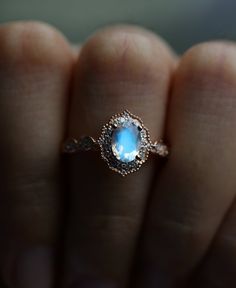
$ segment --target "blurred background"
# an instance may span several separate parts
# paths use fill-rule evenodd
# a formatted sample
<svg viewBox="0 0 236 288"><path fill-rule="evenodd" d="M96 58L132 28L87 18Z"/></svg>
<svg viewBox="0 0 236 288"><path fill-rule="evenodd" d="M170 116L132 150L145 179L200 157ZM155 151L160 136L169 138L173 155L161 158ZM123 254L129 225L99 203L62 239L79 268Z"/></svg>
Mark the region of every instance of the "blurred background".
<svg viewBox="0 0 236 288"><path fill-rule="evenodd" d="M225 39L236 40L236 0L131 0L46 0L0 0L0 23L13 20L28 19L41 20L49 23L55 26L63 32L72 42L76 43L84 41L87 37L97 29L106 25L117 23L125 23L138 24L154 31L164 37L180 54L194 44L200 42L212 39Z"/></svg>

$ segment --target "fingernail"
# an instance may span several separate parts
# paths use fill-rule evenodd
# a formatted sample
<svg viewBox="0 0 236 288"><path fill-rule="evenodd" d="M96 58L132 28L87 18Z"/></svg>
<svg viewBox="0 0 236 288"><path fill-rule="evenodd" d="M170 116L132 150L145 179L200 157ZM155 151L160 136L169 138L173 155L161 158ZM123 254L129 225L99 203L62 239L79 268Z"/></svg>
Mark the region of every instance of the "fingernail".
<svg viewBox="0 0 236 288"><path fill-rule="evenodd" d="M38 247L36 248L29 249L21 253L19 257L17 257L16 266L16 283L17 287L22 288L51 288L53 283L54 270L53 267L53 261L54 255L53 250L47 247Z"/></svg>

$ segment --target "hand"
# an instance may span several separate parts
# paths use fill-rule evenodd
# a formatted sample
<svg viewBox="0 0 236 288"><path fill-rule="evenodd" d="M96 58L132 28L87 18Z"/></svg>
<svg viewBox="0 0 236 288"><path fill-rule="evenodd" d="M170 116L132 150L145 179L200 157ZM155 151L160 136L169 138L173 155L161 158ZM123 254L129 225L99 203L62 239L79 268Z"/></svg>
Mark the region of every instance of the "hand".
<svg viewBox="0 0 236 288"><path fill-rule="evenodd" d="M230 288L236 286L236 204L234 200L236 192L236 47L234 43L210 42L194 46L181 57L177 56L161 38L139 27L119 26L103 29L91 37L81 48L73 48L62 35L53 28L41 23L7 23L0 27L0 128L1 133L0 150L1 163L0 216L0 270L3 281L11 288L43 288L60 287L67 288L104 287L166 288L219 287ZM79 137L84 134L98 137L102 126L113 114L124 111L125 108L142 118L153 139L164 138L170 145L171 153L167 162L151 157L139 171L124 178L108 169L98 153L83 153L78 156L62 158L60 154L61 143L68 136Z"/></svg>

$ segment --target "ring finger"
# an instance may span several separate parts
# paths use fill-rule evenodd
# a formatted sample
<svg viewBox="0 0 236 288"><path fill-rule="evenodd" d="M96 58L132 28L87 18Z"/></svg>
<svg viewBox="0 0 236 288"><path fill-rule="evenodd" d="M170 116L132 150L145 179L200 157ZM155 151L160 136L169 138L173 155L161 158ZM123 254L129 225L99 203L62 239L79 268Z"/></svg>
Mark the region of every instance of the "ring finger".
<svg viewBox="0 0 236 288"><path fill-rule="evenodd" d="M99 32L89 40L82 50L76 67L70 112L68 133L70 137L78 138L82 135L90 135L97 138L102 125L114 114L121 112L126 109L141 117L148 128L153 139L161 138L163 127L170 80L175 61L173 55L163 42L152 34L144 30L132 27L114 27ZM139 172L124 178L109 170L100 159L98 155L83 154L78 157L72 156L69 160L69 170L71 187L69 224L66 251L66 287L91 287L92 280L97 285L110 282L123 287L126 281L131 264L138 233L144 210L150 182L154 168L154 162L150 160Z"/></svg>

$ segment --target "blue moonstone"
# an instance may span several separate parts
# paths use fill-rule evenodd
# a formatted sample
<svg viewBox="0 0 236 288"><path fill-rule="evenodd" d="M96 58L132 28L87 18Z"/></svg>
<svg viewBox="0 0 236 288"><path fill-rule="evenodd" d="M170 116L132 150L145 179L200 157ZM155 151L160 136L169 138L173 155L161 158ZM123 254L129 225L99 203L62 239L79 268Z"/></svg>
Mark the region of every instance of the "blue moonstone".
<svg viewBox="0 0 236 288"><path fill-rule="evenodd" d="M123 123L121 127L116 128L113 132L112 137L112 151L116 158L121 161L127 163L133 161L138 154L139 152L141 142L141 138L139 126L138 126L131 122L127 122L129 123Z"/></svg>

